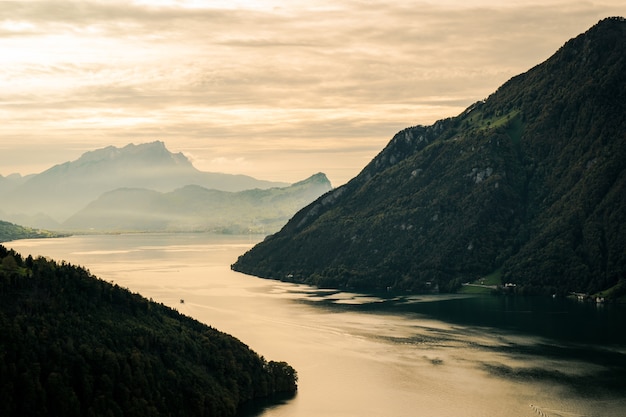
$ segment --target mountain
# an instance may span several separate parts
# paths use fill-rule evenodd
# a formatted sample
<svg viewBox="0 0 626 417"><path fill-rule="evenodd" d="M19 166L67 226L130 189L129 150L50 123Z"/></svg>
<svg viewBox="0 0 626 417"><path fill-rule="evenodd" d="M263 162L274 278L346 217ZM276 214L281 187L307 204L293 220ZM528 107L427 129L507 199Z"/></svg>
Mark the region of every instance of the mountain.
<svg viewBox="0 0 626 417"><path fill-rule="evenodd" d="M27 223L29 215L44 214L58 222L62 222L102 194L123 187L145 188L161 192L170 191L186 185L194 184L213 189L228 191L239 191L247 189L259 188L263 189L289 185L284 183L257 180L249 176L202 172L196 169L182 153L170 153L162 141L137 145L131 144L121 148L111 146L85 153L77 160L57 165L39 174L31 176L19 185L0 195L0 209L5 213L5 220L17 221L30 226L39 226Z"/></svg>
<svg viewBox="0 0 626 417"><path fill-rule="evenodd" d="M27 180L31 175L27 176L22 176L19 174L12 174L5 177L0 174L0 195L7 193L11 191L19 186Z"/></svg>
<svg viewBox="0 0 626 417"><path fill-rule="evenodd" d="M166 193L140 188L122 188L104 194L71 217L62 226L64 230L139 231L212 231L234 233L266 233L278 231L296 211L305 206L332 188L325 174L319 173L305 180L284 188L257 189L235 192L229 192L209 189L195 185L189 185Z"/></svg>
<svg viewBox="0 0 626 417"><path fill-rule="evenodd" d="M41 229L57 230L61 227L60 223L45 213L39 212L34 214L18 213L13 213L9 214L0 210L0 219L9 219L13 224L27 225L32 228Z"/></svg>
<svg viewBox="0 0 626 417"><path fill-rule="evenodd" d="M252 400L267 399L278 402L278 395L293 395L297 389L297 373L285 362L267 361L237 339L179 313L172 309L93 276L87 270L63 262L59 263L43 258L22 258L19 254L0 245L0 391L0 416L76 416L103 415L145 416L156 415L183 416L233 416Z"/></svg>
<svg viewBox="0 0 626 417"><path fill-rule="evenodd" d="M507 82L485 100L476 103L457 116L426 126L410 127L396 134L384 149L353 180L323 196L300 211L279 231L240 257L232 267L238 271L269 278L333 287L369 290L456 291L462 283L489 275L500 277L502 283L513 283L519 293L596 292L626 281L626 21L622 18L608 18L568 42L546 61Z"/></svg>

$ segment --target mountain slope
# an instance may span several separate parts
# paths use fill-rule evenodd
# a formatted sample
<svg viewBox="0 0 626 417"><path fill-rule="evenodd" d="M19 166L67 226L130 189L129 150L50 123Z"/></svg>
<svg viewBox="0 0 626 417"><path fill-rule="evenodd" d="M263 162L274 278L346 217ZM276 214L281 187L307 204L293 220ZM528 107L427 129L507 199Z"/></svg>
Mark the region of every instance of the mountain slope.
<svg viewBox="0 0 626 417"><path fill-rule="evenodd" d="M183 416L234 416L245 402L282 393L293 394L296 390L297 375L289 365L283 362L266 361L237 339L122 288L91 276L87 270L64 263L58 263L42 258L22 257L0 245L0 398L0 416L62 416L113 415L136 416L160 415Z"/></svg>
<svg viewBox="0 0 626 417"><path fill-rule="evenodd" d="M122 148L117 148L112 146L85 153L77 160L57 165L39 174L30 177L20 185L0 197L0 208L11 221L15 215L17 220L26 219L25 215L32 215L43 212L60 223L103 193L124 187L143 188L164 192L187 185L194 184L209 188L227 191L238 191L255 188L267 188L288 185L284 183L262 181L246 176L203 172L196 169L182 153L173 154L167 150L163 142L157 141L138 145L130 144Z"/></svg>
<svg viewBox="0 0 626 417"><path fill-rule="evenodd" d="M52 232L24 227L14 224L0 220L0 242L3 242L20 239L40 238L57 237L61 235Z"/></svg>
<svg viewBox="0 0 626 417"><path fill-rule="evenodd" d="M392 288L416 291L454 291L463 283L497 271L505 282L514 282L522 292L599 291L626 277L626 22L621 18L604 19L587 32L571 40L545 62L507 82L486 100L474 104L457 117L438 121L431 126L417 126L400 131L361 173L347 184L330 192L296 214L280 232L271 236L244 255L232 266L235 270L259 276L341 288L376 289Z"/></svg>
<svg viewBox="0 0 626 417"><path fill-rule="evenodd" d="M145 189L123 188L106 193L70 218L62 225L65 230L136 231L212 231L236 233L267 233L277 231L297 211L331 189L331 185L324 174L319 173L305 180L284 188L258 189L242 191L234 193L209 189L195 185L186 186L168 193L163 193Z"/></svg>
<svg viewBox="0 0 626 417"><path fill-rule="evenodd" d="M0 195L7 193L18 187L26 181L31 175L23 177L19 174L12 174L5 177L0 174Z"/></svg>

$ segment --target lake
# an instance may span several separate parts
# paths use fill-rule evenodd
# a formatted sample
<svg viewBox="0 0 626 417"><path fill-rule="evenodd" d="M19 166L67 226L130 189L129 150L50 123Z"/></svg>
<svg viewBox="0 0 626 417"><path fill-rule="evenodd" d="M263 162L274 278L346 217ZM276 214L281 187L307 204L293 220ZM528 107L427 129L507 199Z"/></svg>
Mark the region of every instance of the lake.
<svg viewBox="0 0 626 417"><path fill-rule="evenodd" d="M240 339L268 360L287 361L299 374L299 393L293 398L252 415L265 417L284 416L429 416L626 416L626 307L619 305L599 305L563 299L496 296L377 294L367 295L324 290L244 275L230 270L230 264L258 241L259 237L200 234L126 234L13 241L3 244L25 255L45 256L83 266L101 278L142 294Z"/></svg>

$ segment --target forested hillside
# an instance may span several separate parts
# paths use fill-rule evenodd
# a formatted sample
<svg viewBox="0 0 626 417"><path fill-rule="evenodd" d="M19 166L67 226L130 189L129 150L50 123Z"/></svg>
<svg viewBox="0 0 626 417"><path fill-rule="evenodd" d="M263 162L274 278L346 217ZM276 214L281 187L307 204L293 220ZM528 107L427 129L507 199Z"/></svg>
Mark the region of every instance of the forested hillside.
<svg viewBox="0 0 626 417"><path fill-rule="evenodd" d="M284 362L268 362L235 338L180 314L176 311L93 276L83 268L42 258L24 258L0 245L0 416L232 416L248 401L272 396L280 393L293 394L296 390L297 375L294 369Z"/></svg>
<svg viewBox="0 0 626 417"><path fill-rule="evenodd" d="M254 247L232 266L236 270L258 276L331 287L373 290L456 291L462 283L489 275L499 277L502 283L514 283L520 293L595 292L611 288L626 280L626 21L622 18L609 18L568 42L547 61L508 81L487 99L476 103L457 116L428 125L408 128L395 135L384 150L349 183L330 192L296 214L282 230Z"/></svg>
<svg viewBox="0 0 626 417"><path fill-rule="evenodd" d="M12 223L0 220L0 242L4 242L12 240L32 238L44 238L62 236L59 233L19 226Z"/></svg>

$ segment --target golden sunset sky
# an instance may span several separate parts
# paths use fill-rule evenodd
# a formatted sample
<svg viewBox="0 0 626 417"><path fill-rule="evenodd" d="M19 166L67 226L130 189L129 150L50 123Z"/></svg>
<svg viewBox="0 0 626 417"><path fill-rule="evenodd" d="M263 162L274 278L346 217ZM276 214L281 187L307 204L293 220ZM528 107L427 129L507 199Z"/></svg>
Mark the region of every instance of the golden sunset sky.
<svg viewBox="0 0 626 417"><path fill-rule="evenodd" d="M41 1L0 1L0 175L37 173L97 148L162 140L171 152L184 152L200 170L246 174L262 179L296 182L320 171L326 173L335 187L356 175L400 129L456 115L471 104L486 97L507 80L545 60L568 40L609 16L626 15L625 1L531 0L348 1L344 0L278 1L127 0Z"/></svg>

